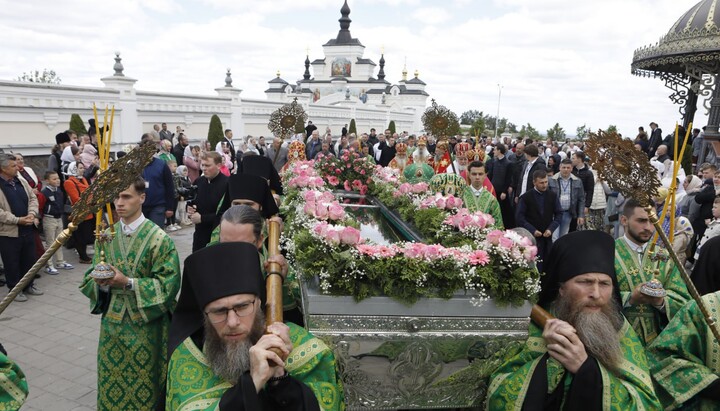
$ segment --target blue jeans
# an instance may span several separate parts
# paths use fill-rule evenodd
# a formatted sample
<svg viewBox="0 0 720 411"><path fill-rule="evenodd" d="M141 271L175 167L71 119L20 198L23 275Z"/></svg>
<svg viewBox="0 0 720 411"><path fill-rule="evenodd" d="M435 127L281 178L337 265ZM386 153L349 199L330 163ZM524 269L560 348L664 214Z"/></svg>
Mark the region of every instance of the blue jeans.
<svg viewBox="0 0 720 411"><path fill-rule="evenodd" d="M161 228L165 228L165 219L166 219L165 215L166 207L162 205L150 207L143 207L143 213L145 217L153 222Z"/></svg>
<svg viewBox="0 0 720 411"><path fill-rule="evenodd" d="M561 237L569 232L570 226L572 220L572 216L570 211L563 211L560 224L558 228L553 232L552 237L553 242L557 241Z"/></svg>

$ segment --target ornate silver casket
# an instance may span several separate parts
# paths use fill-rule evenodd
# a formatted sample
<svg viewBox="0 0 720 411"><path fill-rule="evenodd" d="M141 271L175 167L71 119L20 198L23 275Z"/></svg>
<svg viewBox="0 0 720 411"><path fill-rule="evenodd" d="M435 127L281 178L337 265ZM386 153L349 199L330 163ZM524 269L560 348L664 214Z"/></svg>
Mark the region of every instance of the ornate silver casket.
<svg viewBox="0 0 720 411"><path fill-rule="evenodd" d="M485 368L499 365L501 354L511 346L517 346L526 340L531 306L499 308L491 300L478 307L472 306L470 295L457 295L449 300L429 298L422 299L412 306L407 306L385 297L372 297L357 303L352 298L322 295L313 284L304 284L303 289L303 304L306 326L314 335L324 340L334 351L340 377L344 385L345 400L349 410L430 409L480 407L486 395L487 381L477 377Z"/></svg>

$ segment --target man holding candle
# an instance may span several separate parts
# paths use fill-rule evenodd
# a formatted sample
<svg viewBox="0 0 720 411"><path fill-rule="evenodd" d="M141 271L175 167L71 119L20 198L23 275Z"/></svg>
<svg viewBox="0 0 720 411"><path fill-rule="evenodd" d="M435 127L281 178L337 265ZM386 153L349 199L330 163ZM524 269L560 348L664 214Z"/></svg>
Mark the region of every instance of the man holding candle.
<svg viewBox="0 0 720 411"><path fill-rule="evenodd" d="M79 289L90 299L92 313L102 314L98 352L98 393L97 410L148 410L153 408L160 398L166 379L167 345L170 316L175 307L175 299L180 287L180 272L178 255L172 239L159 227L143 216L142 207L145 197L145 181L138 177L134 183L119 194L114 203L121 220L104 233L113 236L109 243L104 244L98 243L93 267L87 271ZM101 260L100 249L104 252L105 260L116 274L110 279L96 279L90 276Z"/></svg>

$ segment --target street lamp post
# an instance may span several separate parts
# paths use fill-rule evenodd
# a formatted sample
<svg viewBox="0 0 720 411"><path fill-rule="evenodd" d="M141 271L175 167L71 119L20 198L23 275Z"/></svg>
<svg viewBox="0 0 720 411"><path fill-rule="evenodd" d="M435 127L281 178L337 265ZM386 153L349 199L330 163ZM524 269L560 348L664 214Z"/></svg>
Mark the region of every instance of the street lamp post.
<svg viewBox="0 0 720 411"><path fill-rule="evenodd" d="M500 116L499 118L500 108L501 94L503 86L499 84L497 84L498 88L498 95L497 114L495 127L494 136L494 140L497 140L497 135L499 126Z"/></svg>

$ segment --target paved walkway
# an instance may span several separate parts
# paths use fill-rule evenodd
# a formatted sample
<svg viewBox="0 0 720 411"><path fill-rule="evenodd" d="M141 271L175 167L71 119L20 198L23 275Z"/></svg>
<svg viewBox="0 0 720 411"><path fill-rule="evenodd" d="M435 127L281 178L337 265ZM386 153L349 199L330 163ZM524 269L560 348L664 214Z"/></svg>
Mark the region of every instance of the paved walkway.
<svg viewBox="0 0 720 411"><path fill-rule="evenodd" d="M28 302L13 302L0 317L0 341L6 349L10 358L17 362L26 375L30 390L28 399L21 410L36 411L96 410L96 367L100 317L91 315L87 298L79 292L78 288L84 272L90 266L78 264L78 258L75 251L64 249L67 261L76 266L74 270L61 270L58 276L44 275L34 283L46 294L37 297L29 296ZM170 233L175 242L182 262L191 252L193 227ZM1 287L0 300L7 294L7 287Z"/></svg>

